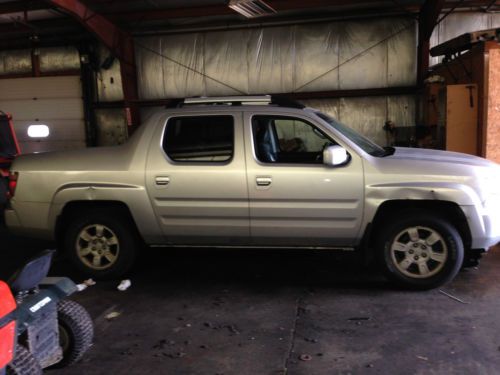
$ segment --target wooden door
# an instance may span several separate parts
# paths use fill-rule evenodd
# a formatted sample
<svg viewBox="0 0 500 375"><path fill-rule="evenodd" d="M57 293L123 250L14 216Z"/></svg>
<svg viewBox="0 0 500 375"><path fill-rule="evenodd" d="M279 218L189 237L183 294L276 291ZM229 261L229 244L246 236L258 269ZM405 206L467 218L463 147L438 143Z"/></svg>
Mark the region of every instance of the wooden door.
<svg viewBox="0 0 500 375"><path fill-rule="evenodd" d="M475 155L477 155L477 138L478 116L477 84L462 84L460 85L447 85L446 114L446 150L460 152Z"/></svg>

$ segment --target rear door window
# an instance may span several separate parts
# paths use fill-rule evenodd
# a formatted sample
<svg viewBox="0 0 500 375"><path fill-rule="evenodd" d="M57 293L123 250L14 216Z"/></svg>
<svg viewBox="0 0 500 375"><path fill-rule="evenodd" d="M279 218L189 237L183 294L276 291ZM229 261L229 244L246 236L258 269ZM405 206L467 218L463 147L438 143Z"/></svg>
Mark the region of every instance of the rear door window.
<svg viewBox="0 0 500 375"><path fill-rule="evenodd" d="M232 159L234 151L234 118L231 116L193 116L191 117L175 117L168 120L162 144L165 152L172 161L179 162L201 162L224 163Z"/></svg>

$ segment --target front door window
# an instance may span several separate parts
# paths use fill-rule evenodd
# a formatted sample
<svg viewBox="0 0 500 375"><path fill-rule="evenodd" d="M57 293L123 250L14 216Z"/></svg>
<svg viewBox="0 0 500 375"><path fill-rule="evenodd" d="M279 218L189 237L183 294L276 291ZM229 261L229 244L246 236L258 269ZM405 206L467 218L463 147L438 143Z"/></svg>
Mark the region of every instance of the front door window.
<svg viewBox="0 0 500 375"><path fill-rule="evenodd" d="M254 142L255 154L258 160L263 163L281 163L304 164L322 164L323 160L323 150L327 147L336 143L326 136L322 131L308 123L300 119L285 117L259 115L252 118L252 127Z"/></svg>

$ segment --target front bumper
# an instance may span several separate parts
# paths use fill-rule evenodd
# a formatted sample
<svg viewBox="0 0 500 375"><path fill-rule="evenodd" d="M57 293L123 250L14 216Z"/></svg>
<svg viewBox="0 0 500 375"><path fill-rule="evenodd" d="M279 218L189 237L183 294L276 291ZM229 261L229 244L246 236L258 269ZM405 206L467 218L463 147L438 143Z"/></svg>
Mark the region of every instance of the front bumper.
<svg viewBox="0 0 500 375"><path fill-rule="evenodd" d="M474 249L487 249L500 243L500 208L491 207L488 209L483 209L479 211L475 206L461 206L469 224L470 232L471 230L472 242L471 247Z"/></svg>

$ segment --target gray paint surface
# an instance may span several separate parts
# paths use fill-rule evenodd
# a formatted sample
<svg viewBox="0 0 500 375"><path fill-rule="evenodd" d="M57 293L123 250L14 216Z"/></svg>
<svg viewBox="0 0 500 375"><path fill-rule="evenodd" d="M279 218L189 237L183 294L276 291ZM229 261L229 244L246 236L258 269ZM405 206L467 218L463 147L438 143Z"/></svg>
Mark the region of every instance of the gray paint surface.
<svg viewBox="0 0 500 375"><path fill-rule="evenodd" d="M129 209L141 235L147 244L189 244L218 245L222 242L243 245L272 245L301 246L309 238L313 246L358 246L363 234L382 203L393 200L432 200L450 202L460 207L467 219L472 239L472 248L488 248L500 240L500 197L497 187L500 180L500 166L485 159L465 154L432 150L396 148L394 155L380 158L370 155L340 132L321 120L312 109L299 110L291 108L252 105L239 107L223 106L216 107L196 106L165 110L152 116L124 146L22 156L15 160L12 170L20 173L16 193L6 214L6 221L12 230L32 236L52 239L57 219L65 205L73 201L104 200L123 202ZM343 167L335 168L325 165L274 164L262 166L254 160L250 117L257 113L296 117L312 124L351 154L351 161ZM203 116L216 114L232 115L235 119L234 157L230 162L220 165L207 163L179 164L168 159L161 149L162 135L167 119L172 116ZM256 182L261 176L274 180L268 191L257 191ZM255 230L250 239L245 236L245 220L250 220L250 231ZM157 178L170 179L164 190L155 182ZM272 234L264 232L270 223L279 230ZM321 217L333 220L330 226L322 226ZM225 229L221 232L211 231L216 223ZM329 207L330 213L324 213L321 207ZM244 189L245 177L248 181L248 190Z"/></svg>

